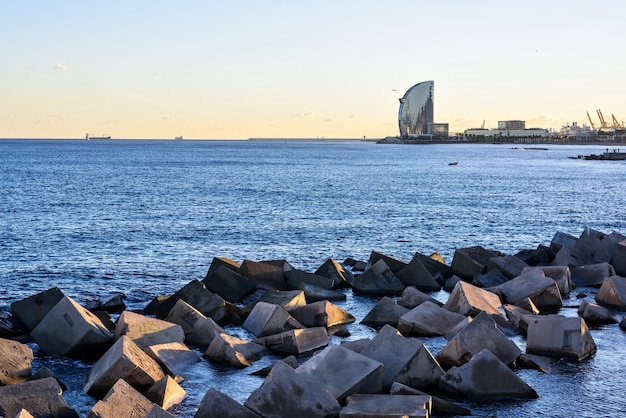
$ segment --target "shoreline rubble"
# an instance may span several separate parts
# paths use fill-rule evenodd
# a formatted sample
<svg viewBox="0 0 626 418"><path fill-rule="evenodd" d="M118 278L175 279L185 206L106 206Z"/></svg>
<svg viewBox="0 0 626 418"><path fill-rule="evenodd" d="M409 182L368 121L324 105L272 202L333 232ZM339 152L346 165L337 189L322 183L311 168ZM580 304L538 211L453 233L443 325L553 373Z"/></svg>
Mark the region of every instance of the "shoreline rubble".
<svg viewBox="0 0 626 418"><path fill-rule="evenodd" d="M424 417L472 413L462 403L475 400L497 402L514 399L529 402L541 395L516 375L516 370L527 367L549 372L550 364L561 359L578 363L592 357L597 349L589 326L607 323L626 330L622 311L626 310L626 236L585 228L579 237L557 232L549 245L509 255L478 246L456 249L450 266L437 254L426 256L417 252L409 263L373 250L367 262L348 259L342 263L329 259L314 272L300 271L284 260L238 262L215 256L205 278L189 282L172 295L155 295L142 311L126 310L119 295L87 310L55 287L12 303L11 310L0 315L0 408L6 417L27 416L76 417L77 413L63 400L63 385L52 373L32 370L33 357L44 355L94 362L84 378L83 392L95 399L89 417L111 417L129 413L145 417L172 417L188 395L180 385L188 369L201 360L243 370L270 353L287 359L266 370L264 379L243 404L208 386L194 417L321 416L325 417L406 416ZM356 317L333 303L351 290L358 297L380 298L361 323L377 331L372 339L349 341L349 325ZM559 315L563 298L578 285L598 288L594 303L583 301L575 318ZM438 353L432 353L420 337L443 335L448 342ZM445 304L434 300L428 293L443 289L451 292ZM525 353L508 337L518 333L526 340ZM247 340L233 334L232 327L239 327L257 338ZM331 335L341 339L340 344L331 344ZM26 343L35 343L39 349L33 352ZM202 351L203 360L193 350Z"/></svg>

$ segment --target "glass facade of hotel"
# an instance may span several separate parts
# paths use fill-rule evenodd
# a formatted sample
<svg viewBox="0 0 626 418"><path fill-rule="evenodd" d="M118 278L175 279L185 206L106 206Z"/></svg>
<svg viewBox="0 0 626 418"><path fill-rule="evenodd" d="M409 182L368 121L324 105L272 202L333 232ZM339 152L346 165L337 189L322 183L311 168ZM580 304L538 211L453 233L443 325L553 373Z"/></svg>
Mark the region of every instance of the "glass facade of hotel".
<svg viewBox="0 0 626 418"><path fill-rule="evenodd" d="M401 137L406 137L429 134L429 124L434 124L434 80L419 83L411 87L400 100L400 105L398 118L400 134Z"/></svg>

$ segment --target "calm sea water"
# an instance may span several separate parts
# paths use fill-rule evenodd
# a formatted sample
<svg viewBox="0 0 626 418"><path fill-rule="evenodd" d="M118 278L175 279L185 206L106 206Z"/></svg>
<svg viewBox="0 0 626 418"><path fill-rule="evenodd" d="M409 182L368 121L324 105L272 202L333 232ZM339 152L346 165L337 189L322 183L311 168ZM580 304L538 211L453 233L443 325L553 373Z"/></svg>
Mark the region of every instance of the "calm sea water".
<svg viewBox="0 0 626 418"><path fill-rule="evenodd" d="M548 243L557 230L579 236L584 227L626 233L625 198L626 162L570 160L569 156L603 152L604 146L545 146L547 150L515 149L510 145L383 145L354 141L122 141L0 140L0 308L7 308L10 303L56 285L79 302L124 292L128 308L143 308L154 295L171 293L193 279L203 279L214 255L240 260L286 259L297 268L313 271L330 256L340 261L348 257L366 260L373 249L408 261L416 251L428 254L438 251L449 263L456 248L477 245L511 254ZM592 330L599 352L589 361L579 364L562 363L549 376L535 371L518 371L519 375L541 394L538 401L471 405L475 416L615 416L626 409L623 393L626 382L626 336L616 325ZM190 396L177 410L179 416L190 416L209 386L216 386L242 403L261 382L260 378L203 361L189 371L183 384ZM60 374L70 387L64 396L83 416L95 402L79 390L88 365L68 360L38 359ZM342 306L361 320L377 300L354 297L350 294ZM374 335L372 330L354 323L350 328L354 338ZM425 339L426 344L434 354L446 343L440 339ZM257 368L276 360L270 357L259 362ZM562 310L565 315L576 315L574 308ZM523 350L525 341L515 340Z"/></svg>

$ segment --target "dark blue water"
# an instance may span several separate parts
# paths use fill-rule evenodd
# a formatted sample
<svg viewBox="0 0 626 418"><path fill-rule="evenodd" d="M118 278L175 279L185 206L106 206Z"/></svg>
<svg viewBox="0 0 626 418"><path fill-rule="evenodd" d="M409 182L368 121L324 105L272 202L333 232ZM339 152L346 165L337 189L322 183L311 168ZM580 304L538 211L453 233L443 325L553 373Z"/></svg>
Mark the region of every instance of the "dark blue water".
<svg viewBox="0 0 626 418"><path fill-rule="evenodd" d="M427 254L438 251L450 262L455 248L476 245L508 253L549 243L557 230L578 236L584 227L626 233L625 198L626 162L571 160L568 156L603 152L604 146L547 146L548 150L520 150L508 145L379 145L364 142L164 141L122 141L0 140L0 307L56 285L80 302L124 292L129 308L142 308L154 295L171 293L191 280L203 278L214 255L238 260L286 259L298 268L312 271L329 257L341 260L350 257L366 260L372 248L408 261L417 250ZM476 416L613 416L626 408L624 400L626 337L616 325L591 331L599 346L595 358L578 365L563 364L551 375L525 370L518 373L541 394L536 401L472 406ZM217 386L242 403L261 381L243 372L217 368L205 361L190 371L184 385L191 395L178 410L180 416L190 415L209 386ZM94 401L80 393L80 380L87 367L77 362L56 360L51 366L73 383L64 396L81 412L88 411ZM343 306L361 320L376 301L349 297ZM369 328L353 324L353 338L373 335ZM435 354L444 342L433 339L424 341ZM575 309L563 310L566 315L575 315Z"/></svg>

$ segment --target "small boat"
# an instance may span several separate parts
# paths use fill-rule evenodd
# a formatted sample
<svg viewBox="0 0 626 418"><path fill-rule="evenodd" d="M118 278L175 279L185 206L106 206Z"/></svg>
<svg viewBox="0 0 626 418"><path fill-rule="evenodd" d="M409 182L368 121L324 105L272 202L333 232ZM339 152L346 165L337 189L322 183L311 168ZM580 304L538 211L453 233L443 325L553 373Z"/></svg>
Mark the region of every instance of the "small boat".
<svg viewBox="0 0 626 418"><path fill-rule="evenodd" d="M183 140L183 136L177 136L173 139L176 140Z"/></svg>
<svg viewBox="0 0 626 418"><path fill-rule="evenodd" d="M457 161L453 161L455 162L449 162L448 165L450 166L454 166L459 164L459 162Z"/></svg>

